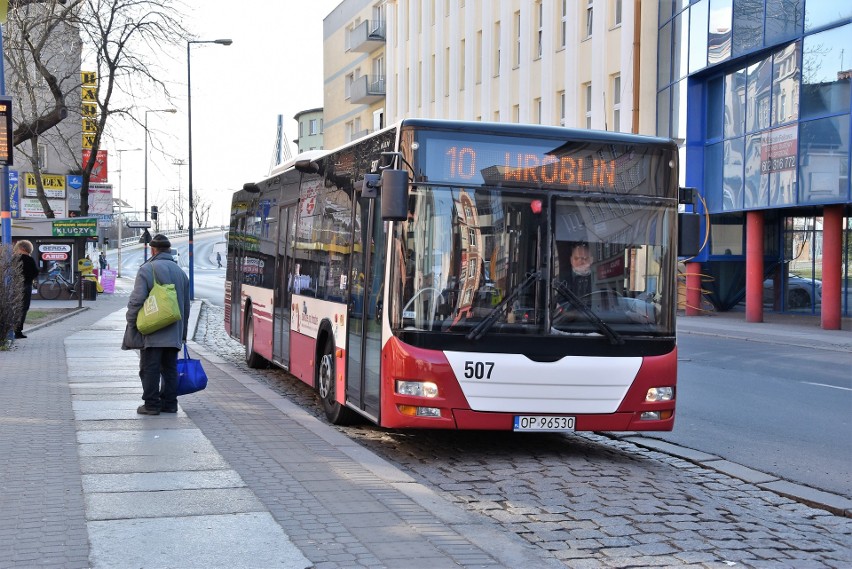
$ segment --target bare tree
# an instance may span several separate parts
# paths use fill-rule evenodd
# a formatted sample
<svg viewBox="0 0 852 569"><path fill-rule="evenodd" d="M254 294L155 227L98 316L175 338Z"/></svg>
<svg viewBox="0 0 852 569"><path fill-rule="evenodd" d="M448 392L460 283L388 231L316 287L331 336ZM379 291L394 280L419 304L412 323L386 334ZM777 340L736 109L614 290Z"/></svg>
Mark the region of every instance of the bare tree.
<svg viewBox="0 0 852 569"><path fill-rule="evenodd" d="M206 227L212 205L211 201L202 197L201 192L196 190L193 196L193 208L195 227L202 228Z"/></svg>
<svg viewBox="0 0 852 569"><path fill-rule="evenodd" d="M10 4L8 32L5 47L7 63L15 80L14 93L26 108L19 108L17 114L21 117L14 134L15 147L31 140L30 150L20 145L21 152L30 159L37 182L39 198L47 216L54 217L44 193L38 161L39 137L70 116L73 127L50 143L63 149L60 154L73 170L83 174L80 209L81 215L88 215L88 187L110 118L127 118L140 124L130 111L137 99L170 99L170 93L155 63L172 46L183 44L189 36L182 24L184 3L180 0L165 2L157 0L13 0ZM96 77L96 116L90 117L96 133L89 139L90 159L83 164L81 149L82 117L80 109L81 59L92 61ZM75 53L76 65L68 65L68 58Z"/></svg>
<svg viewBox="0 0 852 569"><path fill-rule="evenodd" d="M15 94L13 144L29 163L36 182L37 196L47 217L55 217L45 194L41 173L40 145L56 149L67 146L62 137L80 136L79 120L60 131L52 130L68 116L68 99L79 101L81 46L78 31L73 23L75 10L83 0L45 0L38 2L11 1L7 24L4 28L4 55L10 92Z"/></svg>
<svg viewBox="0 0 852 569"><path fill-rule="evenodd" d="M184 4L178 0L163 2L159 0L84 0L78 22L84 37L84 43L92 47L97 73L97 131L92 141L90 160L82 165L83 181L81 192L81 215L88 214L88 185L108 119L113 115L132 116L129 108L114 104L114 99L119 92L133 101L151 91L170 99L170 94L167 85L158 75L152 63L155 55L162 55L164 46L183 44L190 36L182 24Z"/></svg>
<svg viewBox="0 0 852 569"><path fill-rule="evenodd" d="M183 231L186 224L185 220L186 216L185 206L181 197L178 192L178 194L172 197L169 206L169 211L171 216L178 231Z"/></svg>

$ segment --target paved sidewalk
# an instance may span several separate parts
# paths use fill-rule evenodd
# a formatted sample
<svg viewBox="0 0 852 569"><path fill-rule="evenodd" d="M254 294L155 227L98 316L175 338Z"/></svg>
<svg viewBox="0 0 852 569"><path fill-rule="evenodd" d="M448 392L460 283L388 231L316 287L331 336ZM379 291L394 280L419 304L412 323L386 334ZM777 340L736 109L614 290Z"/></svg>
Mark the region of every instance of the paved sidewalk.
<svg viewBox="0 0 852 569"><path fill-rule="evenodd" d="M134 411L141 402L137 351L120 351L126 295L94 301L66 323L27 330L29 337L2 355L3 378L0 382L0 450L6 458L0 466L0 568L15 567L182 567L333 568L342 567L558 567L556 560L540 558L538 549L489 520L460 509L393 466L193 343L189 346L201 353L211 383L206 391L181 398L177 415L141 416Z"/></svg>

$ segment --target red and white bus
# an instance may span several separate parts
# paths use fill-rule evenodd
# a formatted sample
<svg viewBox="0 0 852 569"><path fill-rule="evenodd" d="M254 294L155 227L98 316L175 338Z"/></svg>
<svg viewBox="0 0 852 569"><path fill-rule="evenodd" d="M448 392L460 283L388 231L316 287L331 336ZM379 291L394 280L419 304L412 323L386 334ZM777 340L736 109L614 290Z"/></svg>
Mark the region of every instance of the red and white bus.
<svg viewBox="0 0 852 569"><path fill-rule="evenodd" d="M481 429L525 431L672 430L674 418L677 368L675 328L678 197L677 148L673 141L625 134L528 125L410 119L335 150L302 155L234 194L228 243L225 325L230 335L243 343L249 366L278 365L317 390L329 421L342 425L363 418L388 428ZM585 289L575 292L571 255L575 249L586 257Z"/></svg>

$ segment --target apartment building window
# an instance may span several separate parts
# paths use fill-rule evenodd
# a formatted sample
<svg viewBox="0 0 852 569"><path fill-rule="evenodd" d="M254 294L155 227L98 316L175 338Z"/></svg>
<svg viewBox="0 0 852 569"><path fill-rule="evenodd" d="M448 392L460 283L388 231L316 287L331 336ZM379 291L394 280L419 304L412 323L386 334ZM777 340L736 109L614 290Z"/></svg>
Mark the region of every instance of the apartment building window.
<svg viewBox="0 0 852 569"><path fill-rule="evenodd" d="M301 121L299 121L299 136L300 138L303 137L303 129L304 123Z"/></svg>
<svg viewBox="0 0 852 569"><path fill-rule="evenodd" d="M592 87L591 83L587 83L584 85L585 105L585 125L587 129L592 129Z"/></svg>
<svg viewBox="0 0 852 569"><path fill-rule="evenodd" d="M448 46L445 50L445 57L443 75L444 91L443 95L448 98L449 94L449 90L450 68L450 49Z"/></svg>
<svg viewBox="0 0 852 569"><path fill-rule="evenodd" d="M494 56L493 60L494 64L493 75L495 77L499 77L500 73L501 44L501 25L498 20L494 25L494 32L493 36L494 46Z"/></svg>
<svg viewBox="0 0 852 569"><path fill-rule="evenodd" d="M351 37L354 26L350 24L350 25L346 26L345 31L345 51L349 51L351 47Z"/></svg>
<svg viewBox="0 0 852 569"><path fill-rule="evenodd" d="M521 54L521 27L520 22L521 18L520 11L514 13L514 34L515 38L513 54L513 68L519 67Z"/></svg>
<svg viewBox="0 0 852 569"><path fill-rule="evenodd" d="M520 106L518 105L513 105L512 109L512 113L513 117L512 118L513 122L518 123L520 122Z"/></svg>
<svg viewBox="0 0 852 569"><path fill-rule="evenodd" d="M417 73L416 96L416 107L422 107L423 73L423 61L418 61ZM431 63L432 67L432 71L430 81L430 100L434 101L435 80L434 77L434 56L433 54Z"/></svg>
<svg viewBox="0 0 852 569"><path fill-rule="evenodd" d="M354 136L354 121L349 121L345 123L345 139L347 142L353 140Z"/></svg>
<svg viewBox="0 0 852 569"><path fill-rule="evenodd" d="M373 77L371 82L375 84L379 82L383 82L385 74L385 60L383 54L373 59L372 64L372 71Z"/></svg>
<svg viewBox="0 0 852 569"><path fill-rule="evenodd" d="M475 64L475 78L476 84L481 84L482 80L482 32L481 30L477 32L476 41Z"/></svg>
<svg viewBox="0 0 852 569"><path fill-rule="evenodd" d="M354 82L354 75L355 74L351 73L346 75L345 80L345 99L350 99L351 95L352 86Z"/></svg>
<svg viewBox="0 0 852 569"><path fill-rule="evenodd" d="M536 3L537 33L536 31L537 47L537 58L541 58L543 51L543 4L540 0Z"/></svg>
<svg viewBox="0 0 852 569"><path fill-rule="evenodd" d="M430 73L430 101L434 103L436 96L436 81L435 77L436 69L436 58L435 54L432 54L431 59L430 66L431 64ZM422 79L422 71L421 73L421 81Z"/></svg>
<svg viewBox="0 0 852 569"><path fill-rule="evenodd" d="M566 103L567 105L566 95L565 91L561 91L556 95L558 95L559 107L559 114L560 120L559 122L560 126L565 126L566 110Z"/></svg>
<svg viewBox="0 0 852 569"><path fill-rule="evenodd" d="M623 0L613 0L612 14L613 12L613 27L621 26L622 22L622 8Z"/></svg>
<svg viewBox="0 0 852 569"><path fill-rule="evenodd" d="M321 117L319 120L319 131L321 135L324 131L324 127L323 120Z"/></svg>
<svg viewBox="0 0 852 569"><path fill-rule="evenodd" d="M460 49L458 61L459 61L459 90L464 90L465 86L465 41L463 38L460 42Z"/></svg>
<svg viewBox="0 0 852 569"><path fill-rule="evenodd" d="M561 13L560 36L560 47L565 48L567 44L568 20L568 0L562 0L561 5Z"/></svg>
<svg viewBox="0 0 852 569"><path fill-rule="evenodd" d="M386 13L386 3L384 0L374 5L372 9L373 21L371 28L371 30L385 29Z"/></svg>
<svg viewBox="0 0 852 569"><path fill-rule="evenodd" d="M542 124L542 99L537 97L534 101L534 107L536 111L536 120L538 124Z"/></svg>
<svg viewBox="0 0 852 569"><path fill-rule="evenodd" d="M586 18L585 22L586 26L585 33L585 37L588 38L592 36L593 26L593 0L588 0L586 10Z"/></svg>
<svg viewBox="0 0 852 569"><path fill-rule="evenodd" d="M618 131L620 130L620 115L621 93L621 81L620 74L615 74L612 79L613 99L613 130Z"/></svg>
<svg viewBox="0 0 852 569"><path fill-rule="evenodd" d="M309 122L309 135L314 135L318 134L318 128L317 130L318 123L317 119L310 119Z"/></svg>

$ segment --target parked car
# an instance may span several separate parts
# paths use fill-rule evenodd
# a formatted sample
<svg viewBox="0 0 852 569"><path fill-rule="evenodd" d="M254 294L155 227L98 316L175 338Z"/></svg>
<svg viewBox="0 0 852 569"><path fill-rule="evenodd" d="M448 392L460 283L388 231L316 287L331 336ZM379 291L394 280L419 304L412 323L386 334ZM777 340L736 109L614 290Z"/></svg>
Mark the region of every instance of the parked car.
<svg viewBox="0 0 852 569"><path fill-rule="evenodd" d="M786 304L788 308L804 308L812 305L812 299L817 304L821 303L822 284L820 280L806 278L790 273L787 278ZM764 304L773 304L774 300L774 280L770 278L764 281L763 288L763 300Z"/></svg>

